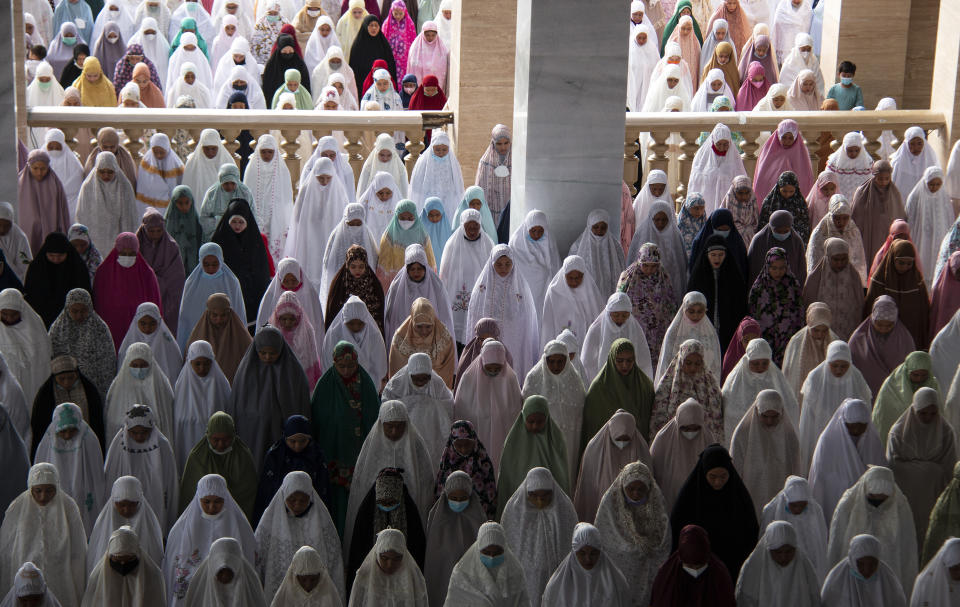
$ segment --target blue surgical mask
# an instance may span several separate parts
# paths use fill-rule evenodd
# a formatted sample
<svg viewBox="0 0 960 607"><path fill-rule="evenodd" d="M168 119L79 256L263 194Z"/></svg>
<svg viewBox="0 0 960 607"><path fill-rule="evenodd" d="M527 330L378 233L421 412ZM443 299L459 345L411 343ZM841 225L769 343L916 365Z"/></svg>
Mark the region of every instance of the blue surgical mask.
<svg viewBox="0 0 960 607"><path fill-rule="evenodd" d="M40 90L45 92L49 90L52 86L52 80L46 82L40 81L38 79L37 83Z"/></svg>
<svg viewBox="0 0 960 607"><path fill-rule="evenodd" d="M784 233L782 234L775 231L772 231L772 235L775 239L779 241L783 241L787 240L790 236L790 232Z"/></svg>
<svg viewBox="0 0 960 607"><path fill-rule="evenodd" d="M142 380L146 378L149 373L149 367L137 368L133 367L129 367L131 375L136 379Z"/></svg>
<svg viewBox="0 0 960 607"><path fill-rule="evenodd" d="M73 36L62 36L62 41L65 45L69 46L73 46L77 41L77 37Z"/></svg>
<svg viewBox="0 0 960 607"><path fill-rule="evenodd" d="M639 500L633 500L624 494L625 501L628 505L632 505L639 506L644 505L648 502L649 498L649 494L643 498Z"/></svg>
<svg viewBox="0 0 960 607"><path fill-rule="evenodd" d="M504 553L497 556L489 556L481 553L479 556L481 561L483 565L489 569L494 569L500 567L503 563L505 559Z"/></svg>
<svg viewBox="0 0 960 607"><path fill-rule="evenodd" d="M851 77L841 77L840 79L842 84L846 86L850 86L853 82L853 78Z"/></svg>
<svg viewBox="0 0 960 607"><path fill-rule="evenodd" d="M447 499L448 505L452 511L457 513L462 512L468 507L470 503L469 500L458 501Z"/></svg>
<svg viewBox="0 0 960 607"><path fill-rule="evenodd" d="M272 22L279 22L281 17L279 16L281 15L269 15L269 13L266 17L267 21Z"/></svg>
<svg viewBox="0 0 960 607"><path fill-rule="evenodd" d="M377 503L377 508L382 511L385 512L390 512L394 510L399 506L399 502L391 506L385 506L381 504Z"/></svg>
<svg viewBox="0 0 960 607"><path fill-rule="evenodd" d="M726 230L715 230L714 229L713 234L722 236L722 237L726 238L730 235L730 230L728 229Z"/></svg>

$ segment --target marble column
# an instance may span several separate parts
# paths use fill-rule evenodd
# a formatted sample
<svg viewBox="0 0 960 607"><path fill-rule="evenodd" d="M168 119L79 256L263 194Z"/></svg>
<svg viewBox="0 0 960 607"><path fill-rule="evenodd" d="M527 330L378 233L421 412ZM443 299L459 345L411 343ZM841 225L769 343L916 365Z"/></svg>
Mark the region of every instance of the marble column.
<svg viewBox="0 0 960 607"><path fill-rule="evenodd" d="M626 6L622 0L596 0L588 5L574 0L517 0L517 43L514 100L511 213L511 229L520 225L528 211L536 208L546 212L562 258L585 225L587 214L596 207L609 211L611 218L609 229L618 234L623 166L626 85L629 30Z"/></svg>
<svg viewBox="0 0 960 607"><path fill-rule="evenodd" d="M905 72L903 97L901 109L928 109L930 105L934 61L938 37L937 32L941 0L910 0L910 16L905 63ZM945 0L944 3L957 4L956 0Z"/></svg>
<svg viewBox="0 0 960 607"><path fill-rule="evenodd" d="M451 135L456 146L456 153L461 166L465 184L473 184L480 158L489 145L492 128L497 124L513 125L514 71L517 0L454 1L453 5L453 37L451 53L448 99L448 105L456 116Z"/></svg>
<svg viewBox="0 0 960 607"><path fill-rule="evenodd" d="M930 134L929 139L939 155L941 166L946 167L952 145L960 136L960 69L957 58L960 54L960 30L956 27L960 20L960 3L951 0L940 3L936 51L933 67L933 82L930 98L930 109L943 112L945 119L945 127Z"/></svg>
<svg viewBox="0 0 960 607"><path fill-rule="evenodd" d="M7 200L15 203L17 195L17 134L17 120L19 112L24 114L23 120L25 126L25 85L18 87L14 83L23 82L23 31L22 0L12 0L5 9L0 9L0 38L5 39L4 43L0 44L0 62L5 76L0 78L0 183L6 184L0 191L0 200Z"/></svg>

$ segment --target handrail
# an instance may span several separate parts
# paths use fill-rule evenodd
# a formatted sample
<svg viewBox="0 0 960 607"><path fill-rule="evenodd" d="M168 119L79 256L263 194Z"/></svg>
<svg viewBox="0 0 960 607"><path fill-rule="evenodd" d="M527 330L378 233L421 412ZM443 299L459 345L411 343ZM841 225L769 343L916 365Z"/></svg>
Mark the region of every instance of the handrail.
<svg viewBox="0 0 960 607"><path fill-rule="evenodd" d="M645 144L644 157L648 169L659 169L668 172L673 193L678 204L682 201L690 174L693 159L700 147L697 140L701 133L709 133L718 122L724 124L744 138L739 148L748 176L752 176L763 140L785 119L792 119L797 122L810 158L813 170L817 173L821 143L820 138L823 133L831 133L830 151L836 150L845 132L856 130L861 132L866 140L864 148L876 160L882 145L880 140L884 131L893 131L896 137L900 137L905 129L916 125L927 131L942 129L946 122L943 112L928 110L881 111L705 112L626 113L624 152L624 181L631 186L636 179L638 160L635 154L638 149L638 137Z"/></svg>
<svg viewBox="0 0 960 607"><path fill-rule="evenodd" d="M314 130L318 129L341 130L394 130L439 128L454 122L454 112L430 111L405 111L401 112L383 111L339 111L335 112L312 110L282 111L272 110L239 110L233 111L208 109L113 108L57 106L32 107L28 112L28 127L82 128L101 127L107 124L117 129L136 128L142 129L196 126L215 129L236 128L240 123L249 128L285 130Z"/></svg>

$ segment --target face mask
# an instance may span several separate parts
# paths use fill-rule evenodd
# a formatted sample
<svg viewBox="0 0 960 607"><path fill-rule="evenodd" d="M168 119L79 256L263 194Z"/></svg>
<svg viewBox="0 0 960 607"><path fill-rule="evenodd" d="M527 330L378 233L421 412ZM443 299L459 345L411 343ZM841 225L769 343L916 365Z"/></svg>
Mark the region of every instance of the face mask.
<svg viewBox="0 0 960 607"><path fill-rule="evenodd" d="M627 446L629 445L630 441L613 440L614 445L619 449L623 449Z"/></svg>
<svg viewBox="0 0 960 607"><path fill-rule="evenodd" d="M390 512L394 510L399 506L399 501L398 503L393 505L394 506L385 506L378 503L377 502L377 507L380 511L385 512Z"/></svg>
<svg viewBox="0 0 960 607"><path fill-rule="evenodd" d="M118 37L116 36L108 36L108 38L107 38L110 43L116 43L118 39Z"/></svg>
<svg viewBox="0 0 960 607"><path fill-rule="evenodd" d="M330 69L334 71L338 71L341 67L343 62L339 61L330 61L329 63Z"/></svg>
<svg viewBox="0 0 960 607"><path fill-rule="evenodd" d="M110 9L109 11L111 15L111 20L116 18L120 13L119 9Z"/></svg>
<svg viewBox="0 0 960 607"><path fill-rule="evenodd" d="M146 40L153 41L156 39L156 34L145 34L144 36Z"/></svg>
<svg viewBox="0 0 960 607"><path fill-rule="evenodd" d="M489 556L481 553L479 556L481 561L483 565L489 569L493 569L497 568L503 564L505 557L503 554L496 556Z"/></svg>
<svg viewBox="0 0 960 607"><path fill-rule="evenodd" d="M462 512L469 506L469 500L459 501L447 499L448 505L452 511L457 513Z"/></svg>
<svg viewBox="0 0 960 607"><path fill-rule="evenodd" d="M407 230L411 228L414 224L416 220L398 220L399 225L402 229Z"/></svg>
<svg viewBox="0 0 960 607"><path fill-rule="evenodd" d="M223 513L223 511L217 514L212 515L205 513L201 508L200 513L203 519L214 521L219 519Z"/></svg>
<svg viewBox="0 0 960 607"><path fill-rule="evenodd" d="M111 568L121 576L125 576L134 571L137 567L139 563L139 559L135 559L122 563L118 563L108 558L108 562Z"/></svg>
<svg viewBox="0 0 960 607"><path fill-rule="evenodd" d="M149 372L149 367L145 367L141 368L130 367L130 373L135 379L142 380L146 378Z"/></svg>
<svg viewBox="0 0 960 607"><path fill-rule="evenodd" d="M685 438L689 440L693 440L699 433L699 431L681 431L681 435Z"/></svg>
<svg viewBox="0 0 960 607"><path fill-rule="evenodd" d="M809 57L811 53L811 51L800 51L799 53L801 57L806 61Z"/></svg>
<svg viewBox="0 0 960 607"><path fill-rule="evenodd" d="M62 41L65 45L70 46L72 46L77 42L77 38L74 36L62 36Z"/></svg>
<svg viewBox="0 0 960 607"><path fill-rule="evenodd" d="M45 92L49 90L52 86L52 80L47 82L43 82L38 80L38 86L40 90Z"/></svg>
<svg viewBox="0 0 960 607"><path fill-rule="evenodd" d="M758 81L760 82L751 79L750 82L753 87L758 89L762 87L764 81Z"/></svg>
<svg viewBox="0 0 960 607"><path fill-rule="evenodd" d="M841 77L840 79L842 84L846 86L850 86L853 82L853 78L851 77Z"/></svg>
<svg viewBox="0 0 960 607"><path fill-rule="evenodd" d="M705 565L699 569L695 569L687 566L686 565L682 565L683 570L693 577L697 578L704 572L708 565Z"/></svg>
<svg viewBox="0 0 960 607"><path fill-rule="evenodd" d="M725 238L729 236L730 232L729 228L726 230L714 230L712 234L719 235Z"/></svg>
<svg viewBox="0 0 960 607"><path fill-rule="evenodd" d="M232 450L233 445L231 444L232 445L223 450L218 451L211 446L210 445L210 450L217 455L223 456L231 452ZM208 445L209 447L209 443L208 441ZM213 516L217 516L219 515L215 515Z"/></svg>
<svg viewBox="0 0 960 607"><path fill-rule="evenodd" d="M267 15L266 17L267 21L275 23L280 21L280 15Z"/></svg>
<svg viewBox="0 0 960 607"><path fill-rule="evenodd" d="M307 14L311 17L315 17L319 15L321 11L320 9L314 9L310 8L312 9L307 9Z"/></svg>
<svg viewBox="0 0 960 607"><path fill-rule="evenodd" d="M197 4L194 2L188 2L187 5L187 11L191 13L196 13L197 9Z"/></svg>
<svg viewBox="0 0 960 607"><path fill-rule="evenodd" d="M639 506L644 505L648 502L649 495L639 500L634 500L624 495L626 504Z"/></svg>
<svg viewBox="0 0 960 607"><path fill-rule="evenodd" d="M117 257L118 264L125 268L130 268L135 264L136 260L136 256L121 255Z"/></svg>
<svg viewBox="0 0 960 607"><path fill-rule="evenodd" d="M779 241L783 241L787 240L790 236L790 232L783 234L774 231L773 230L772 235L775 239Z"/></svg>

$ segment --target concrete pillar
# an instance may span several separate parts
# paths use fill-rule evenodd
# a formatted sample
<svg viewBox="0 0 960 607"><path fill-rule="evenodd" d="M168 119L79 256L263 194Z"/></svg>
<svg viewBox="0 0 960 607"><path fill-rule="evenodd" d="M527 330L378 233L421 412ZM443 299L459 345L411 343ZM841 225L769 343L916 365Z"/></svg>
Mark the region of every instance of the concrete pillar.
<svg viewBox="0 0 960 607"><path fill-rule="evenodd" d="M521 224L528 210L536 208L546 212L562 256L583 229L588 213L595 208L605 208L611 215L610 229L618 234L623 166L625 107L629 29L622 0L595 0L585 12L583 2L572 0L517 0L517 42L513 132L511 229Z"/></svg>
<svg viewBox="0 0 960 607"><path fill-rule="evenodd" d="M827 2L824 11L824 24L821 54L821 66L827 88L837 81L836 69L840 61L849 60L857 66L856 83L862 88L866 107L872 109L882 97L894 97L899 107L903 107L904 97L904 85L907 74L907 51L910 34L911 5L930 0L821 0Z"/></svg>
<svg viewBox="0 0 960 607"><path fill-rule="evenodd" d="M449 78L448 105L456 114L451 134L462 170L465 184L473 185L479 160L489 144L492 128L497 124L511 125L513 121L514 87L514 71L517 0L455 0L453 12L453 36Z"/></svg>
<svg viewBox="0 0 960 607"><path fill-rule="evenodd" d="M12 0L6 9L0 9L0 38L7 40L0 44L0 63L3 67L3 77L0 77L0 183L6 184L0 191L0 200L15 201L17 194L17 183L18 117L22 115L23 126L26 126L24 67L24 34L22 0ZM23 86L14 86L22 82Z"/></svg>
<svg viewBox="0 0 960 607"><path fill-rule="evenodd" d="M937 31L941 0L910 0L910 18L905 63L905 74L902 105L897 106L903 109L929 109L930 99L934 60L938 38ZM946 0L946 3L956 4L956 0Z"/></svg>
<svg viewBox="0 0 960 607"><path fill-rule="evenodd" d="M929 140L938 153L942 166L946 167L952 145L960 136L960 67L958 67L958 56L960 56L960 29L956 28L960 20L960 4L954 0L948 0L940 3L936 53L933 66L933 81L930 98L930 109L943 112L945 119L945 127L931 134Z"/></svg>

